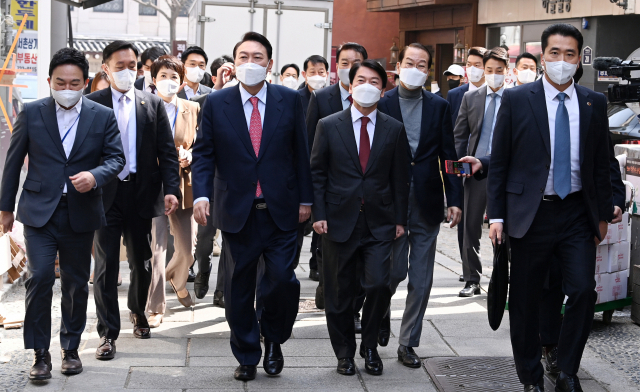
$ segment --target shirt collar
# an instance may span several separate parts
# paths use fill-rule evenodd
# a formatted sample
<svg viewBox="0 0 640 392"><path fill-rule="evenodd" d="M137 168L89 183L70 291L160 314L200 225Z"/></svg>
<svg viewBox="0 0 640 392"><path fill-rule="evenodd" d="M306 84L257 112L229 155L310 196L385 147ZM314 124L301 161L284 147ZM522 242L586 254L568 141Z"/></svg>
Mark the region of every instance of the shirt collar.
<svg viewBox="0 0 640 392"><path fill-rule="evenodd" d="M552 85L548 81L544 75L542 78L543 82L543 86L546 97L551 100L555 99L560 91L558 90ZM571 85L564 90L563 92L567 95L565 99L571 99L575 90L575 86L573 80Z"/></svg>
<svg viewBox="0 0 640 392"><path fill-rule="evenodd" d="M505 87L504 83L503 86L497 91L495 93L499 95L498 96L502 97L503 92L504 92ZM488 96L492 93L494 93L495 92L487 85L486 88L487 96Z"/></svg>
<svg viewBox="0 0 640 392"><path fill-rule="evenodd" d="M119 101L121 96L124 95L128 97L131 101L135 101L135 93L134 88L132 88L125 93L124 94L116 90L111 87L112 94L116 99L116 101Z"/></svg>
<svg viewBox="0 0 640 392"><path fill-rule="evenodd" d="M352 122L354 123L358 120L365 116L354 106L356 105L351 105L350 109L351 111ZM375 127L377 116L377 109L376 109L370 113L367 117L369 118L371 122L374 126Z"/></svg>
<svg viewBox="0 0 640 392"><path fill-rule="evenodd" d="M473 83L469 82L468 85L469 83L469 90L467 91L473 91L478 89L486 85L486 83L482 84L480 87L476 87Z"/></svg>
<svg viewBox="0 0 640 392"><path fill-rule="evenodd" d="M69 110L69 111L73 111L74 110L79 114L81 110L82 102L82 97L80 97L79 101L70 109ZM61 106L59 105L57 101L54 100L56 107L56 112L63 111L67 111L67 109L65 109Z"/></svg>
<svg viewBox="0 0 640 392"><path fill-rule="evenodd" d="M198 87L197 90L194 91L189 85L185 85L184 90L187 91L191 91L195 94L193 95L198 95L198 93L200 90L200 86L198 83Z"/></svg>
<svg viewBox="0 0 640 392"><path fill-rule="evenodd" d="M266 80L259 92L255 95L259 100L261 102L266 105L266 101L267 87L268 82ZM241 83L239 83L239 87L241 96L242 103L243 105L252 97L254 96L245 90Z"/></svg>
<svg viewBox="0 0 640 392"><path fill-rule="evenodd" d="M347 100L350 95L351 95L348 90L344 89L344 88L340 82L338 82L339 87L342 101L343 101Z"/></svg>
<svg viewBox="0 0 640 392"><path fill-rule="evenodd" d="M163 102L165 106L165 107L169 105L174 107L177 108L178 102L177 94L173 97L172 101L168 102L168 103L164 101Z"/></svg>

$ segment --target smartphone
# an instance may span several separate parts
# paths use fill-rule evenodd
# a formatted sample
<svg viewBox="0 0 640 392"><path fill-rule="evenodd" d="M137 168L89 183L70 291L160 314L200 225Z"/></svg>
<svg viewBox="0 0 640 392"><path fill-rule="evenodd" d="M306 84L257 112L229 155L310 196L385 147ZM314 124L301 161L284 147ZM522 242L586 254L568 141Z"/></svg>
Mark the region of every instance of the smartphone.
<svg viewBox="0 0 640 392"><path fill-rule="evenodd" d="M472 174L471 165L467 163L456 161L446 160L445 165L446 173L455 175L460 174Z"/></svg>

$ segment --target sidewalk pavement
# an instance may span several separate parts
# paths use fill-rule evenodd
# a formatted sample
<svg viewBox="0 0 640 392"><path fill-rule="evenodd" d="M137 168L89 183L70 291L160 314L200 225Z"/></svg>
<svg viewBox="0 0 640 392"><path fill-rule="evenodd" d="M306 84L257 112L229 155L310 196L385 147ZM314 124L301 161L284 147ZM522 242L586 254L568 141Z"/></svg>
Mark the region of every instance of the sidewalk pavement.
<svg viewBox="0 0 640 392"><path fill-rule="evenodd" d="M115 360L99 361L93 357L100 338L95 330L96 319L94 300L90 298L89 318L80 351L84 367L83 374L69 377L60 374L59 342L57 335L59 320L59 305L55 310L52 346L53 378L46 384L27 383L25 378L30 363L21 362L24 369L20 386L10 386L4 390L19 391L26 382L25 391L111 391L134 390L138 392L153 391L248 391L256 390L373 391L437 391L424 367L417 369L406 368L397 361L397 339L407 291L407 280L401 284L392 300L392 338L388 346L378 348L385 365L383 376L370 376L364 370L364 360L357 357L358 375L351 377L338 375L335 371L337 362L330 345L324 313L320 311L299 314L290 340L282 346L285 359L285 368L279 377L267 377L260 365L256 380L246 383L233 380L233 371L237 365L229 345L229 329L224 317L224 309L212 306L216 275L211 275L209 294L192 309L182 308L171 289L167 289L167 313L162 327L152 330L151 340L134 339L126 305L126 294L129 284L127 263L121 263L121 270L124 283L119 289L122 326ZM452 250L439 247L434 274L434 284L423 326L421 344L415 351L424 359L435 357L478 356L510 357L512 353L509 337L509 321L507 312L499 330L494 332L489 328L486 312L486 293L472 298L459 298L461 266L457 258L446 257L443 253L452 254ZM584 390L588 392L623 392L640 390L637 384L608 357L596 352L597 346L592 345L585 350L580 376ZM301 300L313 300L317 283L308 279L309 238L305 238L301 262L296 272L301 284ZM4 349L6 337L0 345L0 357L30 358L31 352L17 349L19 336L13 334L9 342L16 351L10 354ZM443 226L439 239L445 246L454 242L456 232ZM7 381L0 370L0 392ZM57 284L55 302L59 300L59 282Z"/></svg>

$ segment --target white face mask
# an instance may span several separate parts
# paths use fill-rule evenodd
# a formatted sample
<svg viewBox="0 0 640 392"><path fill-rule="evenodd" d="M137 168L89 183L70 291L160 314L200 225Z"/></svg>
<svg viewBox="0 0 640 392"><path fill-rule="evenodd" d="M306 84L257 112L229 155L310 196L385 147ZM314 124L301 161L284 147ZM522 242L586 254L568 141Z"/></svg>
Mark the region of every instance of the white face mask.
<svg viewBox="0 0 640 392"><path fill-rule="evenodd" d="M412 68L400 68L400 80L408 89L413 90L417 89L422 87L426 81L428 75L414 67Z"/></svg>
<svg viewBox="0 0 640 392"><path fill-rule="evenodd" d="M536 77L536 72L528 69L524 69L526 70L518 70L517 77L518 81L522 84L525 84L530 83L535 81Z"/></svg>
<svg viewBox="0 0 640 392"><path fill-rule="evenodd" d="M381 90L372 85L368 83L365 83L352 88L352 96L353 100L363 107L371 107L379 101L381 97Z"/></svg>
<svg viewBox="0 0 640 392"><path fill-rule="evenodd" d="M504 83L505 78L505 74L488 74L486 75L485 76L485 80L488 86L492 88L493 89L497 89L501 88Z"/></svg>
<svg viewBox="0 0 640 392"><path fill-rule="evenodd" d="M298 86L298 79L297 79L292 76L288 76L290 77L286 77L282 82L282 85L291 89L292 89L296 90Z"/></svg>
<svg viewBox="0 0 640 392"><path fill-rule="evenodd" d="M340 81L344 86L349 87L350 83L349 76L350 68L346 69L338 69L337 71L338 77Z"/></svg>
<svg viewBox="0 0 640 392"><path fill-rule="evenodd" d="M315 75L307 78L307 83L313 90L317 90L323 88L327 83L327 78L319 75Z"/></svg>
<svg viewBox="0 0 640 392"><path fill-rule="evenodd" d="M155 84L158 91L163 96L169 98L173 97L178 91L180 85L176 81L169 79L164 79L159 81Z"/></svg>
<svg viewBox="0 0 640 392"><path fill-rule="evenodd" d="M52 88L50 88L52 96L57 103L62 106L68 108L76 104L81 98L83 93L83 89L77 90L55 90Z"/></svg>
<svg viewBox="0 0 640 392"><path fill-rule="evenodd" d="M193 67L191 68L185 68L186 72L185 76L190 82L195 83L199 83L203 78L205 72L206 71L198 67Z"/></svg>
<svg viewBox="0 0 640 392"><path fill-rule="evenodd" d="M254 86L260 83L265 80L266 76L267 68L254 63L246 63L236 67L236 76L239 81L244 84L248 86Z"/></svg>
<svg viewBox="0 0 640 392"><path fill-rule="evenodd" d="M144 72L145 83L147 86L153 84L153 79L151 75L151 72L149 71L144 70L143 72Z"/></svg>
<svg viewBox="0 0 640 392"><path fill-rule="evenodd" d="M554 83L561 85L567 83L572 79L575 74L577 70L577 64L572 64L564 61L560 61L550 62L545 61L544 68L545 72Z"/></svg>
<svg viewBox="0 0 640 392"><path fill-rule="evenodd" d="M112 78L117 88L121 90L126 91L130 90L133 86L136 79L137 71L126 69L120 71L111 73Z"/></svg>
<svg viewBox="0 0 640 392"><path fill-rule="evenodd" d="M484 74L484 70L479 68L473 67L467 67L466 69L468 77L470 82L475 83L479 82L482 78Z"/></svg>

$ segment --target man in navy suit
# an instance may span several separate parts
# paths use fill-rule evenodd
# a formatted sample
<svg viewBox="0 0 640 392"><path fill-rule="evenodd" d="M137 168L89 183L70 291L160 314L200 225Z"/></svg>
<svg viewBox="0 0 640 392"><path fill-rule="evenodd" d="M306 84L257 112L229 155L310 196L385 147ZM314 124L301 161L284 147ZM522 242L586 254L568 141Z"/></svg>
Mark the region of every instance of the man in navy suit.
<svg viewBox="0 0 640 392"><path fill-rule="evenodd" d="M407 134L408 144L406 149L411 181L409 196L408 224L405 228L405 234L396 240L393 245L391 275L391 293L394 294L400 282L409 277L408 293L400 330L398 356L404 365L410 367L420 367L422 362L412 348L419 345L422 329L422 323L427 306L433 281L433 274L437 238L443 218L444 201L443 180L447 198L447 218L453 227L458 223L462 214L462 180L441 170L446 160L457 160L450 114L447 102L422 88L431 65L431 56L427 48L414 42L400 52L398 66L400 80L397 87L385 93L378 105L379 110L403 123ZM387 346L390 334L390 311L386 312L378 337L378 344Z"/></svg>
<svg viewBox="0 0 640 392"><path fill-rule="evenodd" d="M233 376L239 380L253 380L256 375L256 367L261 357L260 335L264 336L265 353L263 366L268 375L280 374L284 363L280 345L290 337L297 314L300 290L293 268L296 251L297 224L309 219L313 197L307 136L301 99L296 90L268 83L264 80L273 65L271 44L263 35L249 31L234 48L235 73L240 84L208 95L193 153L193 173L194 213L196 221L204 226L210 218L220 230L234 264L225 284L226 317L231 329L231 349L240 364ZM254 300L257 265L262 254L265 262L265 275L261 282L261 290L264 306L259 324L254 309ZM213 190L213 210L210 217L209 200Z"/></svg>
<svg viewBox="0 0 640 392"><path fill-rule="evenodd" d="M606 98L601 94L575 84L572 78L580 63L583 38L579 30L568 24L554 24L545 29L541 38L545 75L540 81L504 91L494 133L487 188L488 212L491 225L490 236L494 242L503 240L503 231L508 233L511 250L510 292L509 305L511 338L517 373L526 391L543 391L543 367L540 362L541 346L539 335L539 300L540 292L552 263L556 263L562 274L564 294L568 296L558 347L558 366L561 371L556 382L556 392L582 391L577 375L583 351L591 328L596 297L594 276L596 247L607 231L607 222L613 219L613 207Z"/></svg>

